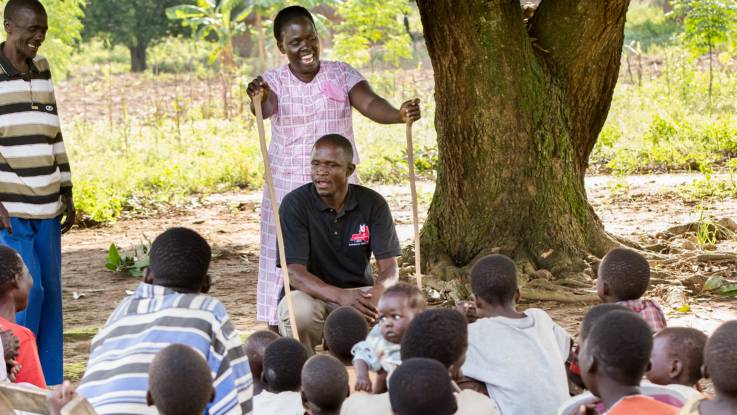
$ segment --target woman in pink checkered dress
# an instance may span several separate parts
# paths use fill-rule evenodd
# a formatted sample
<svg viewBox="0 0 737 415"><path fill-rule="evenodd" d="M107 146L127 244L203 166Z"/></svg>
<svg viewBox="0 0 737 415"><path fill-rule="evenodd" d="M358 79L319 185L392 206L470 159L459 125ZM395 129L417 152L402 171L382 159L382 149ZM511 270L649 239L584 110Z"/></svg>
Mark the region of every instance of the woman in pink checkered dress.
<svg viewBox="0 0 737 415"><path fill-rule="evenodd" d="M375 93L360 73L346 63L319 60L319 42L313 19L309 11L299 6L290 6L280 11L274 21L274 33L279 50L288 58L288 64L266 72L248 85L249 97L260 91L263 95L262 108L264 117L271 119L271 138L269 154L276 194L279 201L292 190L310 181L310 155L313 144L321 136L332 133L341 134L354 143L351 117L353 108L374 121L385 124L400 123L420 118L419 100L405 101L398 110ZM277 253L273 210L266 191L264 191L261 213L261 234L259 272L257 292L257 320L266 322L272 327L277 324L277 303L283 284L280 273L276 266ZM354 161L358 165L358 155Z"/></svg>

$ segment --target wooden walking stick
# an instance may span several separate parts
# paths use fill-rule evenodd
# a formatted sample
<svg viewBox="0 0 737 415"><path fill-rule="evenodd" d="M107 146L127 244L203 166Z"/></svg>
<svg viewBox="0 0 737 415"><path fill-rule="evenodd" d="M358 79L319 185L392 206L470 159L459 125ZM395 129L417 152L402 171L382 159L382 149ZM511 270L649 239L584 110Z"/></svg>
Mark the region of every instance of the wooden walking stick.
<svg viewBox="0 0 737 415"><path fill-rule="evenodd" d="M284 242L276 196L265 137L262 109L261 104L263 96L261 92L257 92L252 98L256 115L257 125L259 135L261 152L264 164L264 174L269 198L274 216L279 255L286 299L287 303L291 330L293 338L299 341L299 338L291 295L290 281L285 252Z"/></svg>
<svg viewBox="0 0 737 415"><path fill-rule="evenodd" d="M415 180L413 147L412 132L412 125L413 121L411 119L406 122L407 158L408 162L411 196L412 204L413 222L415 246L415 275L418 288L422 290L421 258L420 249L420 235L417 193Z"/></svg>

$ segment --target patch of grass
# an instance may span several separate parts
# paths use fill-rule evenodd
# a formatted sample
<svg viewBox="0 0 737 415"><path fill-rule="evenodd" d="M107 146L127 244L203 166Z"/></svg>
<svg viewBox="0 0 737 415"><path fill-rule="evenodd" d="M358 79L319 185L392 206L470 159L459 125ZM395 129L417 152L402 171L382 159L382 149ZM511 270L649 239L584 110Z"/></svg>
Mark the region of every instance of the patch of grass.
<svg viewBox="0 0 737 415"><path fill-rule="evenodd" d="M80 328L69 329L64 331L64 341L84 341L91 340L97 333L100 327L78 327Z"/></svg>
<svg viewBox="0 0 737 415"><path fill-rule="evenodd" d="M64 379L69 381L73 383L76 383L80 381L86 369L86 362L80 362L76 363L64 363Z"/></svg>

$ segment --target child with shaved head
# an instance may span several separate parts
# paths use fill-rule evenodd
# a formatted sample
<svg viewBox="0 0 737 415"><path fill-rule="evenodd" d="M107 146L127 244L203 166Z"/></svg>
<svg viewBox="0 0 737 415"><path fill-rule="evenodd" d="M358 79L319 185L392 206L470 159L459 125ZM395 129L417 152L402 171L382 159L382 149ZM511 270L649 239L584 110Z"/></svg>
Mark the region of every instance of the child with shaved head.
<svg viewBox="0 0 737 415"><path fill-rule="evenodd" d="M202 415L209 402L213 401L215 394L213 386L213 379L208 365L203 356L192 347L180 344L174 344L163 349L156 355L149 367L149 389L146 396L147 404L156 407L160 415Z"/></svg>
<svg viewBox="0 0 737 415"><path fill-rule="evenodd" d="M341 362L332 356L318 355L309 359L303 367L301 377L302 391L305 413L309 415L338 415L344 401L350 393L347 369Z"/></svg>
<svg viewBox="0 0 737 415"><path fill-rule="evenodd" d="M640 386L641 380L647 369L652 348L652 337L649 325L638 315L629 311L612 311L603 316L593 327L582 345L580 359L581 373L585 386L600 399L604 407L602 411L610 415L676 415L678 408L659 401L642 393ZM576 414L595 413L593 406L589 408L578 408Z"/></svg>
<svg viewBox="0 0 737 415"><path fill-rule="evenodd" d="M465 363L462 368L465 376L484 383L489 395L496 403L501 413L507 415L552 414L569 396L565 365L571 349L571 337L564 329L554 322L546 312L532 307L522 312L516 310L516 304L520 297L517 281L516 265L505 255L490 255L479 260L473 267L471 273L471 283L478 320L468 325L468 350Z"/></svg>
<svg viewBox="0 0 737 415"><path fill-rule="evenodd" d="M262 392L263 386L261 382L261 378L263 367L263 363L264 353L267 346L280 337L279 335L272 331L268 330L261 330L255 332L248 337L246 344L246 353L253 378L254 392L254 396Z"/></svg>
<svg viewBox="0 0 737 415"><path fill-rule="evenodd" d="M609 251L602 260L598 268L597 293L603 302L620 304L640 314L655 334L667 326L666 318L660 306L652 300L642 298L648 288L650 279L650 268L646 259L640 254L633 250L622 248L616 248Z"/></svg>
<svg viewBox="0 0 737 415"><path fill-rule="evenodd" d="M703 376L710 379L714 385L715 395L712 399L698 398L691 401L679 412L684 415L726 415L737 414L737 321L733 320L721 325L707 340L704 353Z"/></svg>
<svg viewBox="0 0 737 415"><path fill-rule="evenodd" d="M294 339L285 337L273 341L266 349L264 353L262 379L263 388L262 392L254 397L254 414L263 415L303 415L303 406L300 392L301 384L301 371L308 357L307 350L301 343Z"/></svg>
<svg viewBox="0 0 737 415"><path fill-rule="evenodd" d="M693 328L681 327L670 327L662 330L654 337L654 343L651 358L651 366L647 374L648 381L661 385L681 385L691 388L695 388L702 377L701 370L705 345L708 337L702 332Z"/></svg>

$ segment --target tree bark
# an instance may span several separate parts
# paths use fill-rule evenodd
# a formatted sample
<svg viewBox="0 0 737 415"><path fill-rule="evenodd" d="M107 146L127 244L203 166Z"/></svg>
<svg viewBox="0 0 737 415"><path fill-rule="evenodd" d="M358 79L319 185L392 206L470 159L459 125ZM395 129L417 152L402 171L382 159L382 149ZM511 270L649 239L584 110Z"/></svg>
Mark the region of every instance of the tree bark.
<svg viewBox="0 0 737 415"><path fill-rule="evenodd" d="M139 41L135 46L129 46L130 55L131 63L131 72L144 72L147 68L146 56L147 44Z"/></svg>
<svg viewBox="0 0 737 415"><path fill-rule="evenodd" d="M429 266L439 258L449 258L457 266L468 264L477 256L496 248L520 261L526 261L561 276L567 271L580 271L583 257L590 252L600 257L615 243L604 231L600 221L587 201L584 178L589 156L607 116L618 74L624 35L624 22L629 0L607 0L592 6L588 0L543 0L526 27L519 1L501 0L417 0L428 50L434 69L436 110L435 125L438 137L439 161L437 186L422 233L422 251Z"/></svg>

